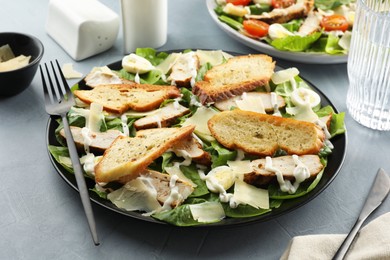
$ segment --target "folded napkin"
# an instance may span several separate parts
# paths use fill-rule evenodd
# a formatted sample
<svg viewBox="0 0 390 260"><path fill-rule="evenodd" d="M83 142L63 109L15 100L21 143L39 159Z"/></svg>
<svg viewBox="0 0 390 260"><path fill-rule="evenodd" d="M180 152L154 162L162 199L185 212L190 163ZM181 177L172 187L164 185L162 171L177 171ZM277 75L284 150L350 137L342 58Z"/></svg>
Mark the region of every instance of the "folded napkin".
<svg viewBox="0 0 390 260"><path fill-rule="evenodd" d="M365 259L390 259L390 211L372 221L361 229L358 235L348 251L345 259L349 260L358 259L360 260ZM294 237L290 242L287 248L283 254L280 260L303 260L308 259L312 260L319 259L332 259L332 258L344 240L346 236L341 234L338 235L330 234L322 235L310 235Z"/></svg>

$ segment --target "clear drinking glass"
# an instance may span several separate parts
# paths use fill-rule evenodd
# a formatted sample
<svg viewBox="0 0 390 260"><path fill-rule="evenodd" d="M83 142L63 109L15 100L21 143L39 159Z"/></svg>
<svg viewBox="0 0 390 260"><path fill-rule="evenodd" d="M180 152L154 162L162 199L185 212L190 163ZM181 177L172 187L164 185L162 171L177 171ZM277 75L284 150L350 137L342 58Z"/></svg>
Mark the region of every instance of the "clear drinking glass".
<svg viewBox="0 0 390 260"><path fill-rule="evenodd" d="M357 0L355 18L348 60L348 67L349 87L347 97L347 107L349 112L354 119L361 124L370 128L378 130L390 130L390 0Z"/></svg>
<svg viewBox="0 0 390 260"><path fill-rule="evenodd" d="M165 44L167 40L168 6L168 0L121 0L121 10L124 47L124 53L129 53L133 52L138 48L146 48L144 47L158 48Z"/></svg>

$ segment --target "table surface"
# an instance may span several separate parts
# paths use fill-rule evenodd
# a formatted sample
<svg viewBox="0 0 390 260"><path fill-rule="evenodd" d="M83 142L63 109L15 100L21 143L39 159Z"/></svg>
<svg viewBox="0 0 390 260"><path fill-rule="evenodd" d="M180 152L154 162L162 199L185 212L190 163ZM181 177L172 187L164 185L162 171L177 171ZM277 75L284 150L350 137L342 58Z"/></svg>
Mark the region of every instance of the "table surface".
<svg viewBox="0 0 390 260"><path fill-rule="evenodd" d="M226 229L186 229L148 223L126 217L93 204L101 245L97 247L93 245L78 194L59 177L49 160L45 133L48 116L45 111L40 77L38 73L29 88L17 96L0 99L0 197L0 242L1 259L158 259L215 258L236 259L240 258L267 259L278 259L293 236L328 233L346 233L355 221L379 167L390 171L389 149L390 145L390 133L370 130L356 123L347 112L345 117L348 136L346 160L338 175L325 191L304 206L270 221ZM48 0L29 0L12 1L0 0L1 14L0 31L16 31L36 35L45 45L45 53L42 62L57 59L62 63L73 63L75 69L85 74L93 67L104 65L121 59L124 55L121 31L112 48L104 53L76 63L44 32L48 6ZM257 53L232 39L215 25L208 13L204 0L169 0L168 42L159 50L188 48L201 49L217 49L245 53ZM329 65L309 65L277 60L277 64L287 67L295 66L299 69L302 76L310 81L330 98L339 111L347 111L345 102L348 85L347 64ZM368 219L390 211L390 198ZM101 1L119 14L120 10L119 1Z"/></svg>

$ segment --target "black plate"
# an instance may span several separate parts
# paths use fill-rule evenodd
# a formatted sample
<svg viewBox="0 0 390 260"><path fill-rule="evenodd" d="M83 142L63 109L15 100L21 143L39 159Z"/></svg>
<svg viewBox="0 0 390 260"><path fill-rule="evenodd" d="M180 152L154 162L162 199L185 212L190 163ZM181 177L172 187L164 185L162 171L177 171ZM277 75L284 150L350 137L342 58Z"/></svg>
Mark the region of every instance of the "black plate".
<svg viewBox="0 0 390 260"><path fill-rule="evenodd" d="M316 187L310 193L298 198L290 200L285 200L279 208L275 209L268 213L259 216L246 218L227 218L217 223L208 224L196 226L194 227L223 227L232 226L255 223L269 220L292 211L307 203L313 199L326 189L330 183L334 180L341 168L346 154L347 136L345 132L344 134L336 136L331 140L334 147L333 153L328 158L328 164L324 171L322 178ZM130 212L118 208L108 200L102 199L93 192L90 192L90 197L93 202L110 210L124 215L133 218L149 222L168 225L167 223L157 220L151 217L144 216L138 212ZM75 176L64 169L54 158L49 151L49 157L58 174L74 189L78 192ZM58 125L54 117L48 119L46 132L47 140L47 145L59 145L55 137L54 132ZM321 105L324 106L328 105L332 106L336 114L338 111L327 97L311 83L301 77L309 85L321 96ZM108 67L114 70L118 70L121 69L121 60L108 65ZM82 79L79 83L79 89L86 89L88 88ZM90 189L94 187L94 181L87 179L87 185ZM237 55L236 53L232 53L233 55ZM281 69L279 66L277 69Z"/></svg>

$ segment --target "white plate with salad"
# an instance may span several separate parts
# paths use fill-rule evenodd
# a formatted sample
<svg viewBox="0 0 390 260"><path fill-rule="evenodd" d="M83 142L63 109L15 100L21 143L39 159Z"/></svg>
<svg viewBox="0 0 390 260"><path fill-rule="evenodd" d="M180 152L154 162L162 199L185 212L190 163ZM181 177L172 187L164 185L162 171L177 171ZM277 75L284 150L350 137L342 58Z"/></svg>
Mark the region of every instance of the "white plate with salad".
<svg viewBox="0 0 390 260"><path fill-rule="evenodd" d="M355 9L354 0L334 0L328 1L318 0L312 1L311 7L313 11L304 14L299 11L300 6L306 6L309 1L303 0L206 0L206 4L211 17L218 26L232 38L251 48L278 58L302 63L319 64L338 64L347 62L350 41ZM285 19L289 13L286 8L290 8L291 13L296 13L298 18L293 18L294 14ZM271 12L277 10L275 14Z"/></svg>
<svg viewBox="0 0 390 260"><path fill-rule="evenodd" d="M119 199L108 196L124 188L127 184L114 182L108 185L95 182L93 168L89 167L84 168L91 199L95 203L110 210L139 220L161 224L168 224L176 226L212 227L235 226L269 220L296 209L310 201L327 188L337 175L344 161L347 141L343 119L343 113L339 113L332 103L321 91L298 75L295 74L294 78L271 86L278 95L289 94L289 89L297 87L313 90L320 99L320 103L314 108L317 114L332 112L332 118L330 123L331 143L333 147L330 151L328 146L324 147L319 154L324 167L315 179L302 183L294 193L282 192L275 183L262 188L269 198L268 208L254 207L249 204L242 203L232 208L229 203L219 202L218 192L212 191L207 187L207 181L203 180L199 171L210 173L212 168L226 167L230 160L236 160L240 157L238 151L226 149L217 142L205 138L198 132L194 132L202 142L203 149L210 152L212 164L206 167L193 162L189 165L182 164L179 168L185 176L197 184L193 193L179 205L167 210L149 212L149 214L138 210L129 211L124 204L117 204L118 200L122 202L122 196L127 190L120 191ZM118 61L106 66L104 70L107 74L107 67L113 72L128 80L135 80L149 84L160 84L168 80L170 75L154 70L157 66L173 56L191 52L190 50L178 50L163 52L157 52L152 49L137 49L135 54L150 61L152 65L150 70L141 75L127 71L122 66L122 61ZM48 120L46 136L49 156L53 165L58 173L73 189L77 190L77 186L72 170L67 150L60 135L61 125L59 118L53 117ZM224 217L211 221L202 221L194 218L193 206L218 203ZM197 97L192 95L190 89L181 87L182 95L178 101L182 105L194 106L192 112L176 122L176 126L192 118L204 105L194 101ZM78 103L69 115L71 126L86 127L87 114L92 112L88 106ZM92 118L100 118L105 121L100 126L102 132L115 129L123 130L124 135L123 116L103 113ZM184 160L179 156L172 155L167 152L152 163L149 167L161 170ZM205 72L214 66L210 64L219 60L224 63L224 59L215 59L215 51L211 51L210 62L207 61L208 51L199 51L206 62L199 67L196 80L201 80ZM96 163L102 155L85 152L80 152L82 165L87 166L87 156L92 155L92 162ZM134 116L131 112L126 114L128 136L134 131ZM84 79L71 88L82 90L90 90ZM291 71L277 66L274 71ZM196 214L208 214L204 207ZM229 53L228 58L240 55L236 53ZM286 96L287 106L294 106ZM233 186L225 191L232 192ZM207 107L216 111L215 107ZM171 102L165 102L164 107Z"/></svg>

